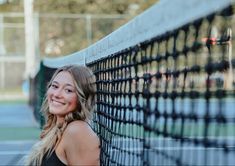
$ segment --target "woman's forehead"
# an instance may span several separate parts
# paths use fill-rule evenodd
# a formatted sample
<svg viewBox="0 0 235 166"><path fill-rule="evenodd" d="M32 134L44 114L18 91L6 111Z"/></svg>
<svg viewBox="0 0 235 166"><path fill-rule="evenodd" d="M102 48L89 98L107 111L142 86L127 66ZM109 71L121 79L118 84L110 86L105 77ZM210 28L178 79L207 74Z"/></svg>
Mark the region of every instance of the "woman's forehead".
<svg viewBox="0 0 235 166"><path fill-rule="evenodd" d="M52 81L52 82L56 82L60 84L69 84L74 86L74 80L71 74L67 71L62 71L58 73Z"/></svg>

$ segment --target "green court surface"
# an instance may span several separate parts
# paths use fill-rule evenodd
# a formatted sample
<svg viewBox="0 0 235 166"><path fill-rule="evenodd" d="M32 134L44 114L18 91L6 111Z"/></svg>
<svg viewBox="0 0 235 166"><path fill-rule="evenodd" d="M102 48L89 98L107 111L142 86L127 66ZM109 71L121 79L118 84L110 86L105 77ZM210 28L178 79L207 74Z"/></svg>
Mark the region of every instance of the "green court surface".
<svg viewBox="0 0 235 166"><path fill-rule="evenodd" d="M7 141L24 140L35 140L39 139L39 137L41 129L36 127L0 127L0 133L1 133L0 137L0 141Z"/></svg>

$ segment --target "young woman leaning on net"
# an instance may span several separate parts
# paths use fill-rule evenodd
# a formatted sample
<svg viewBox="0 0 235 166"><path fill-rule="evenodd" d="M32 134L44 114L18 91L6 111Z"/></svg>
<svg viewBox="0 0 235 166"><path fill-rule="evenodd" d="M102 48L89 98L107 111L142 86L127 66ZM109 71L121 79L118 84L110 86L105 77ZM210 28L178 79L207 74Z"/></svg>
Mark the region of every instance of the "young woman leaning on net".
<svg viewBox="0 0 235 166"><path fill-rule="evenodd" d="M54 165L58 166L63 165L99 165L100 163L99 159L100 151L100 141L97 135L91 128L89 124L95 103L95 77L88 67L71 65L60 68L55 72L48 86L46 96L41 109L45 116L46 122L40 136L40 140L33 148L26 161L26 165L40 165L45 166L50 165Z"/></svg>

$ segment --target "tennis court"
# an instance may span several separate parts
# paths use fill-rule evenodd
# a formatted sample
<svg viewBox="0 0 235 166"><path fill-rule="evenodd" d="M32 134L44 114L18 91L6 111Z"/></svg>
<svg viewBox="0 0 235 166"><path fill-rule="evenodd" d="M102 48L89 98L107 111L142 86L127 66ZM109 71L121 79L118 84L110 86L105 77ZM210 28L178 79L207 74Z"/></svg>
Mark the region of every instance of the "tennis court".
<svg viewBox="0 0 235 166"><path fill-rule="evenodd" d="M34 143L39 139L40 129L33 116L32 111L25 101L23 102L12 101L10 102L0 102L0 134L1 132L0 139L0 161L1 161L0 165L23 165L22 158L29 153L29 151Z"/></svg>
<svg viewBox="0 0 235 166"><path fill-rule="evenodd" d="M189 143L187 144L183 144L179 141L174 140L169 138L168 139L161 137L163 138L151 138L146 140L151 148L150 150L146 150L145 154L146 156L145 160L148 162L144 164L151 165L194 165L200 166L205 165L234 165L234 157L231 153L225 154L222 148L208 148L196 146ZM144 165L142 156L143 152L143 142L141 141L130 139L131 140L125 139L113 139L112 144L117 145L122 149L122 151L116 150L106 150L110 156L116 156L113 158L113 162L117 162L123 165ZM228 141L232 143L234 142L234 137L229 137L227 138L210 138L213 139L218 139L222 141ZM109 164L112 165L112 161L111 159ZM234 148L235 147L229 147Z"/></svg>
<svg viewBox="0 0 235 166"><path fill-rule="evenodd" d="M226 0L191 0L183 2L179 0L171 1L163 0L101 40L85 49L70 55L54 59L45 58L41 61L39 73L30 81L32 86L31 101L35 114L43 125L43 121L38 114L39 107L45 94L46 84L57 67L70 64L87 65L92 69L96 77L97 95L97 106L93 122L94 129L98 134L101 140L101 165L185 165L189 166L214 165L234 165L235 143L235 75L234 38L232 34L235 30L234 18L234 1Z"/></svg>

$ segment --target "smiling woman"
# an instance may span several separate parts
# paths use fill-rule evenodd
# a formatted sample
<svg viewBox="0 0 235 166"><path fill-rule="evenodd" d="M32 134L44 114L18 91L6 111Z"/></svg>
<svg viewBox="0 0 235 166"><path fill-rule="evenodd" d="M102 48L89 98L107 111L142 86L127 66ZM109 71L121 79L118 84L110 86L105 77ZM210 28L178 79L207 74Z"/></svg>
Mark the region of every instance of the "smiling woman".
<svg viewBox="0 0 235 166"><path fill-rule="evenodd" d="M64 120L65 115L76 110L77 106L77 96L75 87L74 80L69 72L65 71L61 71L63 72L58 73L52 82L51 85L48 90L47 94L48 98L49 110L50 113L56 115L57 117L57 122L63 122Z"/></svg>
<svg viewBox="0 0 235 166"><path fill-rule="evenodd" d="M88 67L71 65L60 68L56 71L48 85L48 89L41 110L44 114L46 119L46 123L41 134L41 139L33 148L27 160L26 165L99 165L100 141L96 133L91 128L89 124L95 104L95 94L96 90L95 85L95 77Z"/></svg>

